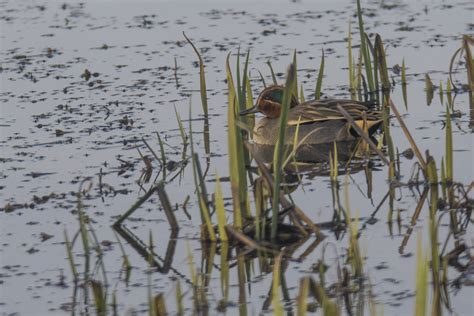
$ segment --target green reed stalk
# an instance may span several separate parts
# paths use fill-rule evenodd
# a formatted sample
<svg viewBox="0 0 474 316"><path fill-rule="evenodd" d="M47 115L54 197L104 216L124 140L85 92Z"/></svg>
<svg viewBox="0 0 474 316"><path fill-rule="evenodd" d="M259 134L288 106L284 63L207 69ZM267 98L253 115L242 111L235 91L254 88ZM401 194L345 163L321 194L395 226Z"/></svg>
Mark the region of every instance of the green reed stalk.
<svg viewBox="0 0 474 316"><path fill-rule="evenodd" d="M443 100L443 92L444 94L443 87L443 83L444 82L440 81L439 88L439 94L440 102L442 105L444 101Z"/></svg>
<svg viewBox="0 0 474 316"><path fill-rule="evenodd" d="M325 58L324 51L322 48L322 53L319 71L317 79L317 81L315 89L315 98L316 100L320 99L321 95L321 91L323 79L324 72Z"/></svg>
<svg viewBox="0 0 474 316"><path fill-rule="evenodd" d="M452 207L454 203L454 198L453 194L452 185L454 177L453 172L453 145L452 128L451 115L450 111L449 106L446 106L446 143L445 147L446 165L446 182L448 198L450 207Z"/></svg>
<svg viewBox="0 0 474 316"><path fill-rule="evenodd" d="M155 314L154 316L163 316L168 315L166 308L165 299L165 297L163 293L159 293L154 297L153 302L154 306Z"/></svg>
<svg viewBox="0 0 474 316"><path fill-rule="evenodd" d="M273 68L271 64L270 59L268 59L267 64L270 69L273 82L273 85L277 85L278 84L277 81Z"/></svg>
<svg viewBox="0 0 474 316"><path fill-rule="evenodd" d="M378 33L375 39L375 50L377 53L377 60L375 60L375 64L378 64L378 69L380 73L380 77L382 82L382 91L385 99L389 99L390 90L390 86L391 86L389 77L387 64L385 51L382 39Z"/></svg>
<svg viewBox="0 0 474 316"><path fill-rule="evenodd" d="M283 316L283 307L280 301L279 291L280 285L281 263L281 254L275 258L275 260L273 268L273 277L271 295L271 300L273 308L273 311L274 315L279 316Z"/></svg>
<svg viewBox="0 0 474 316"><path fill-rule="evenodd" d="M449 289L448 266L448 260L447 256L444 256L442 260L442 276L441 285L443 290L443 294L445 299L446 306L450 311L451 309L451 305L449 293L450 293Z"/></svg>
<svg viewBox="0 0 474 316"><path fill-rule="evenodd" d="M374 49L374 45L376 46L376 43L372 44L369 37L368 37L367 33L365 33L366 41L369 47L369 52L373 53L371 54L373 59L373 69L374 83L375 91L370 95L375 95L376 102L380 104L380 95L379 86L380 88L379 79L379 50L375 47Z"/></svg>
<svg viewBox="0 0 474 316"><path fill-rule="evenodd" d="M416 292L414 314L416 316L426 316L428 289L428 270L429 262L427 256L424 252L422 243L421 232L418 235L417 250L416 254L417 254L416 284Z"/></svg>
<svg viewBox="0 0 474 316"><path fill-rule="evenodd" d="M358 61L357 68L357 74L356 78L357 86L356 84L357 89L356 90L358 94L358 98L361 102L362 100L362 93L361 95L362 89L362 79L363 75L362 74L362 49L360 46L359 51Z"/></svg>
<svg viewBox="0 0 474 316"><path fill-rule="evenodd" d="M246 288L247 282L250 278L251 277L247 278L245 271L245 257L242 255L238 255L237 258L237 267L239 295L238 299L239 305L239 315L247 316L247 309Z"/></svg>
<svg viewBox="0 0 474 316"><path fill-rule="evenodd" d="M187 136L184 128L183 125L181 118L178 112L177 111L176 107L174 107L175 113L175 114L177 121L180 133L181 138L184 145L188 143L187 142L188 136Z"/></svg>
<svg viewBox="0 0 474 316"><path fill-rule="evenodd" d="M474 60L472 54L470 45L474 45L474 39L468 35L464 35L463 38L463 47L465 51L465 62L467 73L467 79L469 90L472 93L474 90ZM472 94L470 98L473 98Z"/></svg>
<svg viewBox="0 0 474 316"><path fill-rule="evenodd" d="M294 79L292 87L292 92L296 97L297 100L299 100L298 89L297 68L297 52L295 48L293 55L294 74Z"/></svg>
<svg viewBox="0 0 474 316"><path fill-rule="evenodd" d="M334 142L333 151L330 151L330 177L332 182L335 183L337 182L338 172L338 160L337 147L336 142Z"/></svg>
<svg viewBox="0 0 474 316"><path fill-rule="evenodd" d="M220 276L221 290L223 297L224 302L227 302L229 294L229 262L228 258L229 252L229 244L225 242L224 242L220 244L220 259L221 257Z"/></svg>
<svg viewBox="0 0 474 316"><path fill-rule="evenodd" d="M227 223L226 222L224 203L223 195L218 173L216 172L216 179L215 200L215 204L217 216L219 235L221 241L228 241L227 233L226 232L225 227Z"/></svg>
<svg viewBox="0 0 474 316"><path fill-rule="evenodd" d="M316 283L311 277L310 282L310 291L312 295L318 302L322 306L323 312L322 310L322 315L327 316L338 316L342 314L338 306L335 302L331 301L328 295L325 290L320 284Z"/></svg>
<svg viewBox="0 0 474 316"><path fill-rule="evenodd" d="M348 66L349 84L349 88L351 95L351 99L355 99L356 83L354 69L352 47L352 35L351 24L351 20L349 17L348 34Z"/></svg>
<svg viewBox="0 0 474 316"><path fill-rule="evenodd" d="M190 45L191 45L195 52L199 60L200 78L200 84L201 102L204 114L207 118L208 114L207 91L206 86L204 64L204 63L199 51L193 43L186 35L183 31L183 35Z"/></svg>
<svg viewBox="0 0 474 316"><path fill-rule="evenodd" d="M370 92L374 92L375 90L373 74L372 69L371 62L365 35L363 19L362 15L362 11L360 3L360 0L357 0L357 12L359 27L361 46L366 72L367 79L369 87Z"/></svg>
<svg viewBox="0 0 474 316"><path fill-rule="evenodd" d="M246 94L246 107L247 109L252 107L254 106L253 95L250 80L248 74L245 78ZM249 127L253 130L255 123L255 117L253 116L247 116L246 118L246 122Z"/></svg>
<svg viewBox="0 0 474 316"><path fill-rule="evenodd" d="M79 275L77 271L76 267L72 250L72 245L70 241L69 240L68 235L66 230L64 230L64 236L67 253L68 259L73 277L73 280L76 281L78 280Z"/></svg>
<svg viewBox="0 0 474 316"><path fill-rule="evenodd" d="M180 280L178 279L176 279L176 305L177 312L176 312L178 316L182 316L184 315L183 296L181 288Z"/></svg>
<svg viewBox="0 0 474 316"><path fill-rule="evenodd" d="M174 75L175 79L176 87L179 88L178 73L178 70L177 59L178 58L174 57Z"/></svg>
<svg viewBox="0 0 474 316"><path fill-rule="evenodd" d="M350 209L349 190L349 184L348 180L350 174L346 173L344 184L344 201L346 213L346 224L349 230L349 260L351 264L352 270L356 277L363 277L363 259L360 251L360 247L358 243L358 227L359 223L358 219L359 217L357 213L356 219L353 223Z"/></svg>
<svg viewBox="0 0 474 316"><path fill-rule="evenodd" d="M267 87L264 77L260 71L258 70L259 75L261 80L264 87L265 88Z"/></svg>
<svg viewBox="0 0 474 316"><path fill-rule="evenodd" d="M249 64L250 50L248 50L247 53L243 71L242 86L244 107L242 108L247 109L253 107L253 97L249 75L248 66ZM244 122L252 128L253 128L254 124L254 116L246 116L240 119L244 121Z"/></svg>
<svg viewBox="0 0 474 316"><path fill-rule="evenodd" d="M165 151L164 148L164 144L160 136L159 132L156 132L160 148L161 156L161 163L163 175L163 179L167 178L166 177L166 170L167 172L166 164L167 164Z"/></svg>
<svg viewBox="0 0 474 316"><path fill-rule="evenodd" d="M255 219L254 223L255 227L255 239L258 241L262 239L263 237L262 232L263 230L261 220L264 221L264 219L262 216L264 213L264 203L265 199L263 195L263 183L262 179L257 179L255 180L254 189L255 211Z"/></svg>
<svg viewBox="0 0 474 316"><path fill-rule="evenodd" d="M82 200L82 196L83 192L82 186L85 182L83 181L80 186L80 188L77 194L77 207L79 218L79 228L82 241L85 261L85 277L87 282L89 278L90 260L90 243L86 226L86 220L87 222L86 216L84 212ZM89 185L89 188L83 190L86 191L91 190Z"/></svg>
<svg viewBox="0 0 474 316"><path fill-rule="evenodd" d="M90 280L90 287L91 285L93 295L94 303L96 310L96 315L103 316L107 315L107 307L106 294L104 293L104 289L103 284L99 281L94 280Z"/></svg>
<svg viewBox="0 0 474 316"><path fill-rule="evenodd" d="M453 106L452 89L451 84L451 80L448 78L446 85L446 92L448 103L448 105L451 109Z"/></svg>
<svg viewBox="0 0 474 316"><path fill-rule="evenodd" d="M226 69L228 89L228 111L227 115L228 123L228 136L229 164L231 183L231 190L233 199L234 211L234 227L241 229L243 223L242 214L244 211L247 204L247 199L245 199L247 192L243 150L242 135L236 124L237 102L237 98L233 79L229 61L230 53L229 53L226 60Z"/></svg>
<svg viewBox="0 0 474 316"><path fill-rule="evenodd" d="M150 229L149 236L149 243L148 264L148 272L147 270L148 278L147 290L148 298L148 307L149 315L151 316L155 316L155 305L153 304L152 283L152 278L153 256L153 251L154 247L153 238L151 230Z"/></svg>
<svg viewBox="0 0 474 316"><path fill-rule="evenodd" d="M448 195L447 194L447 185L446 170L444 161L444 157L442 157L441 160L441 179L441 183L443 199L446 200Z"/></svg>
<svg viewBox="0 0 474 316"><path fill-rule="evenodd" d="M433 287L433 304L432 315L441 315L441 304L440 281L440 277L439 273L440 269L440 262L438 246L438 227L437 214L436 214L438 206L438 180L435 159L428 154L427 161L427 170L428 178L431 185L430 188L430 226L431 260L432 277Z"/></svg>
<svg viewBox="0 0 474 316"><path fill-rule="evenodd" d="M300 87L300 91L299 98L300 96L299 102L302 103L306 102L304 95L303 83L302 85L301 83Z"/></svg>
<svg viewBox="0 0 474 316"><path fill-rule="evenodd" d="M207 196L205 185L201 170L197 153L195 153L194 148L193 136L192 123L192 109L190 101L189 110L189 136L191 151L191 156L193 171L193 175L195 186L197 196L201 213L201 222L205 224L208 235L209 240L213 242L216 241L216 238L213 226L211 221L211 217L210 212L208 207Z"/></svg>
<svg viewBox="0 0 474 316"><path fill-rule="evenodd" d="M446 107L446 145L445 149L446 163L446 178L449 184L453 181L453 146L452 129L451 116L449 107Z"/></svg>
<svg viewBox="0 0 474 316"><path fill-rule="evenodd" d="M244 67L243 73L242 80L240 80L240 47L237 56L237 70L236 78L237 86L237 95L239 107L238 112L240 112L248 108L247 103L246 95L248 76L247 76L249 60L249 56L250 52L247 52ZM245 166L250 165L250 157L247 149L242 145L242 148ZM236 123L242 122L247 125L250 118L246 116L244 117L237 115ZM249 134L242 131L238 131L241 133L241 140L247 140ZM244 198L242 194L241 193L241 198Z"/></svg>
<svg viewBox="0 0 474 316"><path fill-rule="evenodd" d="M294 65L292 64L288 67L287 76L283 98L282 108L279 120L279 132L276 145L275 146L273 161L274 173L275 173L274 180L274 184L272 200L272 215L271 238L275 239L277 234L278 216L279 208L280 190L283 156L283 151L285 143L285 138L287 119L291 96L291 91L293 84L295 71L294 70Z"/></svg>
<svg viewBox="0 0 474 316"><path fill-rule="evenodd" d="M304 277L300 279L300 283L299 292L297 299L297 316L305 316L307 313L307 298L309 293L310 277Z"/></svg>
<svg viewBox="0 0 474 316"><path fill-rule="evenodd" d="M112 315L114 316L118 316L118 306L116 296L116 292L115 290L112 294L112 301L111 305L112 309Z"/></svg>
<svg viewBox="0 0 474 316"><path fill-rule="evenodd" d="M244 111L246 108L244 94L244 92L242 88L242 84L240 70L240 46L237 53L236 68L236 81L237 87L236 85L237 90L237 94L238 112ZM244 73L244 78L245 76L245 71Z"/></svg>
<svg viewBox="0 0 474 316"><path fill-rule="evenodd" d="M402 64L401 76L402 86L402 91L405 108L407 109L408 105L407 100L407 87L406 74L406 70L405 61L403 57Z"/></svg>
<svg viewBox="0 0 474 316"><path fill-rule="evenodd" d="M132 266L129 259L128 255L126 253L122 243L120 239L115 230L113 230L113 231L122 254L123 261L122 264L122 268L123 268L125 272L125 276L124 279L126 284L128 284L131 274Z"/></svg>
<svg viewBox="0 0 474 316"><path fill-rule="evenodd" d="M179 225L170 202L168 195L166 192L165 188L165 184L162 180L158 185L157 188L157 192L163 209L165 213L165 215L169 223L171 230L179 230Z"/></svg>
<svg viewBox="0 0 474 316"><path fill-rule="evenodd" d="M429 74L425 74L425 87L426 95L427 105L430 105L434 95L434 86L430 77Z"/></svg>

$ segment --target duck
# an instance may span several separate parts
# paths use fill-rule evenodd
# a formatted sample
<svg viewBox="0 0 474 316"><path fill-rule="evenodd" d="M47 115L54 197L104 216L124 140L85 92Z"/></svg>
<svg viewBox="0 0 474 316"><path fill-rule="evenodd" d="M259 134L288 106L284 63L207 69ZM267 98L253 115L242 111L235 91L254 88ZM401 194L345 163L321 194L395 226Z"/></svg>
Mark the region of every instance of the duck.
<svg viewBox="0 0 474 316"><path fill-rule="evenodd" d="M382 123L382 112L371 108L373 103L341 99L319 99L299 103L296 96L292 94L287 119L287 129L285 135L285 145L293 145L295 141L295 134L298 130L297 145L316 145L337 142L348 142L357 141L360 137L357 132L337 108L339 104L346 110L358 126L367 131L370 137L378 130ZM279 128L279 119L281 112L285 87L278 85L273 85L267 87L260 93L254 106L239 113L243 116L261 112L264 116L255 124L252 135L254 144L261 145L275 145L277 141Z"/></svg>

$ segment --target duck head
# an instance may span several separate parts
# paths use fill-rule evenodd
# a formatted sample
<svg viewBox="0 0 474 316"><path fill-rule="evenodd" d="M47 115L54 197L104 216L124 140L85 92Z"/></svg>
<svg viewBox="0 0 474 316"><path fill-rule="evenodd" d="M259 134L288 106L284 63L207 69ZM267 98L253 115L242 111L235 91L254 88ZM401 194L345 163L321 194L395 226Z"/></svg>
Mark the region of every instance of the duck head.
<svg viewBox="0 0 474 316"><path fill-rule="evenodd" d="M260 112L269 118L277 118L280 116L283 100L284 91L285 87L277 85L273 85L264 89L260 94L254 107L248 109L241 112L240 113L241 116L250 114ZM295 107L298 103L296 96L292 94L290 102L290 108Z"/></svg>

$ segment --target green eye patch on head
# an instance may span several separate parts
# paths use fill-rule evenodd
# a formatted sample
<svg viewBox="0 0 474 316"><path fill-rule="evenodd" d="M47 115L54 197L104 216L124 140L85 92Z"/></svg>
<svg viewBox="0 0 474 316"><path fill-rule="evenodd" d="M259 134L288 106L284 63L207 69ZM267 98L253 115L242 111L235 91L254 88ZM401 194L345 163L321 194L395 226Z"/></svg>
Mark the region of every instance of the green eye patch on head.
<svg viewBox="0 0 474 316"><path fill-rule="evenodd" d="M277 102L281 104L283 102L283 98L284 92L282 89L274 89L270 91L269 90L267 97L269 100Z"/></svg>

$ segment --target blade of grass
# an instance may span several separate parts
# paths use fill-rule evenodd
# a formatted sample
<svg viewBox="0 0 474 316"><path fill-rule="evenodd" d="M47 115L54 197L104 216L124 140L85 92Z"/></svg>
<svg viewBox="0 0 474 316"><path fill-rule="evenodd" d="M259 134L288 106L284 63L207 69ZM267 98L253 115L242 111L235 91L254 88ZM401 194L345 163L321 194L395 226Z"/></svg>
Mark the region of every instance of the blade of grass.
<svg viewBox="0 0 474 316"><path fill-rule="evenodd" d="M351 18L349 18L348 29L348 34L347 38L348 44L348 66L349 84L349 88L351 95L351 99L355 99L356 83L355 76L355 72L353 60L352 45L352 37L351 22Z"/></svg>
<svg viewBox="0 0 474 316"><path fill-rule="evenodd" d="M375 40L375 51L377 51L377 59L374 63L378 64L378 69L380 73L380 77L382 82L382 91L386 99L389 97L390 89L390 85L391 87L388 71L385 51L382 39L379 34L377 34Z"/></svg>
<svg viewBox="0 0 474 316"><path fill-rule="evenodd" d="M228 111L227 115L228 123L228 138L229 164L231 183L231 189L234 206L234 226L239 229L242 227L243 221L243 215L247 215L248 196L247 189L247 183L245 171L245 162L242 138L242 134L236 123L237 104L235 88L229 61L230 53L228 53L226 61L226 68L228 88Z"/></svg>
<svg viewBox="0 0 474 316"><path fill-rule="evenodd" d="M68 259L69 265L70 263L71 271L73 276L73 280L77 282L78 278L79 275L76 268L73 254L72 249L72 245L70 241L69 240L68 235L66 229L64 231L64 236L67 253Z"/></svg>
<svg viewBox="0 0 474 316"><path fill-rule="evenodd" d="M271 64L270 59L268 59L267 64L270 69L273 82L273 85L277 85L278 84L277 81L274 71Z"/></svg>
<svg viewBox="0 0 474 316"><path fill-rule="evenodd" d="M170 203L169 199L164 187L164 182L160 182L158 185L157 190L160 201L165 212L165 214L170 225L171 230L179 230L179 225L177 221Z"/></svg>
<svg viewBox="0 0 474 316"><path fill-rule="evenodd" d="M443 100L443 93L444 93L443 89L443 85L442 81L440 81L439 88L439 94L440 102L442 105L444 101Z"/></svg>
<svg viewBox="0 0 474 316"><path fill-rule="evenodd" d="M260 77L260 78L265 89L267 86L265 80L261 72L259 71L258 70Z"/></svg>
<svg viewBox="0 0 474 316"><path fill-rule="evenodd" d="M99 315L107 315L107 303L106 298L104 292L104 288L101 282L94 280L90 280L90 285L92 289L94 301L94 303L96 310L96 314Z"/></svg>
<svg viewBox="0 0 474 316"><path fill-rule="evenodd" d="M300 98L299 102L302 103L306 102L304 95L303 85L301 83L300 88L300 92L299 94Z"/></svg>
<svg viewBox="0 0 474 316"><path fill-rule="evenodd" d="M297 71L298 71L297 64L297 52L295 48L293 55L293 61L294 69L293 67L294 75L294 79L292 87L292 93L295 97L296 95L296 99L299 100L298 90L298 86Z"/></svg>
<svg viewBox="0 0 474 316"><path fill-rule="evenodd" d="M280 187L283 157L283 151L285 143L285 135L287 123L287 119L291 96L291 90L293 83L295 71L294 70L294 65L291 64L288 70L283 99L282 108L279 120L279 132L274 152L273 162L274 172L275 173L274 180L272 208L272 213L271 238L275 239L277 234L278 216L279 207Z"/></svg>
<svg viewBox="0 0 474 316"><path fill-rule="evenodd" d="M446 145L445 149L446 165L446 178L449 184L453 181L453 146L452 129L451 116L449 107L446 107Z"/></svg>
<svg viewBox="0 0 474 316"><path fill-rule="evenodd" d="M429 75L430 74L425 74L425 87L426 95L427 105L430 105L432 101L434 94L434 86Z"/></svg>
<svg viewBox="0 0 474 316"><path fill-rule="evenodd" d="M216 170L216 183L215 198L215 202L217 217L219 234L220 240L224 242L228 241L227 232L226 234L225 226L227 225L226 220L225 212L224 203L221 186L218 174Z"/></svg>
<svg viewBox="0 0 474 316"><path fill-rule="evenodd" d="M208 114L207 92L206 85L205 76L204 63L202 58L198 50L191 40L187 37L185 33L183 31L183 35L190 45L191 45L195 52L197 56L199 61L200 77L200 84L201 102L204 114L207 118Z"/></svg>
<svg viewBox="0 0 474 316"><path fill-rule="evenodd" d="M132 266L129 259L128 255L126 253L122 243L120 239L115 230L113 230L113 231L122 254L123 261L122 266L125 272L125 276L124 279L126 284L128 284L131 274Z"/></svg>
<svg viewBox="0 0 474 316"><path fill-rule="evenodd" d="M179 279L177 279L176 282L176 298L177 312L176 312L178 316L182 316L184 315L183 296Z"/></svg>
<svg viewBox="0 0 474 316"><path fill-rule="evenodd" d="M179 87L178 75L177 71L178 71L177 59L178 58L174 57L174 74L176 86L178 89Z"/></svg>
<svg viewBox="0 0 474 316"><path fill-rule="evenodd" d="M164 294L162 293L160 293L154 297L153 302L155 310L155 315L153 316L164 316L168 315L167 312L166 307Z"/></svg>
<svg viewBox="0 0 474 316"><path fill-rule="evenodd" d="M452 90L451 85L451 80L448 78L446 85L446 92L448 103L448 105L451 109L453 106Z"/></svg>
<svg viewBox="0 0 474 316"><path fill-rule="evenodd" d="M280 297L279 292L280 284L281 262L281 254L275 258L275 262L273 268L273 279L272 284L271 299L273 310L274 315L279 316L283 316L283 307L280 301Z"/></svg>
<svg viewBox="0 0 474 316"><path fill-rule="evenodd" d="M418 234L417 251L417 260L416 283L416 295L415 302L414 315L418 316L422 316L426 315L426 307L428 292L428 265L429 265L427 257L423 249L422 242L421 233Z"/></svg>
<svg viewBox="0 0 474 316"><path fill-rule="evenodd" d="M430 235L431 257L431 265L433 289L432 312L433 315L441 315L441 308L440 277L439 273L440 271L440 259L438 245L438 223L437 219L438 199L438 179L435 160L427 152L427 167L428 179L431 185L430 188L430 220L429 229Z"/></svg>
<svg viewBox="0 0 474 316"><path fill-rule="evenodd" d="M403 98L406 110L408 108L407 97L407 87L406 74L406 70L405 61L403 57L402 64L401 76L402 86L402 90Z"/></svg>
<svg viewBox="0 0 474 316"><path fill-rule="evenodd" d="M324 71L325 60L324 49L322 49L322 53L321 57L320 66L318 74L317 81L315 89L315 98L316 100L320 99L321 95L321 91L323 79Z"/></svg>
<svg viewBox="0 0 474 316"><path fill-rule="evenodd" d="M166 156L164 148L164 144L160 136L159 132L155 132L157 136L160 148L161 156L161 160L163 175L163 179L167 178L166 177L166 170L167 172L166 164L167 166Z"/></svg>
<svg viewBox="0 0 474 316"><path fill-rule="evenodd" d="M197 153L194 152L194 147L192 125L192 112L191 101L190 99L189 110L189 136L191 151L191 157L193 169L193 176L197 195L201 213L201 222L205 225L209 240L213 242L216 241L215 233L211 222L207 199L207 194L201 170Z"/></svg>
<svg viewBox="0 0 474 316"><path fill-rule="evenodd" d="M174 106L175 113L179 129L183 144L187 144L187 138L188 138L184 129L181 118L178 112L177 111L176 107Z"/></svg>
<svg viewBox="0 0 474 316"><path fill-rule="evenodd" d="M157 188L158 187L154 186L151 188L141 197L122 215L119 218L113 225L115 227L120 226L125 219L126 219L140 207L145 201L149 199L152 194L156 191Z"/></svg>
<svg viewBox="0 0 474 316"><path fill-rule="evenodd" d="M464 35L463 38L463 46L465 53L465 62L467 73L467 81L469 89L471 93L474 91L474 59L473 59L470 45L474 45L474 38L472 38L468 35ZM471 94L471 98L473 98L472 96Z"/></svg>
<svg viewBox="0 0 474 316"><path fill-rule="evenodd" d="M362 53L364 59L364 63L366 71L366 75L369 87L369 91L371 92L375 91L373 75L371 63L368 48L366 41L362 13L361 5L360 4L360 0L357 0L357 12L359 27L361 45Z"/></svg>
<svg viewBox="0 0 474 316"><path fill-rule="evenodd" d="M310 281L309 277L304 277L300 279L300 283L299 292L297 299L297 315L300 316L305 316L307 313L307 299L309 292L309 287Z"/></svg>

